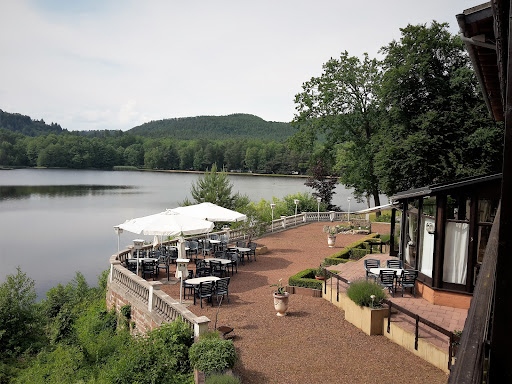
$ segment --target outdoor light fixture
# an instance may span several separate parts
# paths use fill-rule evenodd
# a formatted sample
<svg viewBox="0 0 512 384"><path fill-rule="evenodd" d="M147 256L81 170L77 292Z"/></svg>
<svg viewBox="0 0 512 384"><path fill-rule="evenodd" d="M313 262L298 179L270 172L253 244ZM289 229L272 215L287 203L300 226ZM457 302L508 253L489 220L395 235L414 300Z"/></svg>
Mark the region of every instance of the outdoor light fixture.
<svg viewBox="0 0 512 384"><path fill-rule="evenodd" d="M351 197L349 197L347 198L348 202L348 222L350 222L350 207Z"/></svg>
<svg viewBox="0 0 512 384"><path fill-rule="evenodd" d="M295 207L295 226L297 223L297 209L299 201L298 199L294 199Z"/></svg>
<svg viewBox="0 0 512 384"><path fill-rule="evenodd" d="M321 200L322 200L321 197L317 197L316 200L317 198L317 207L318 217L318 221L320 221L319 208Z"/></svg>
<svg viewBox="0 0 512 384"><path fill-rule="evenodd" d="M114 226L114 229L116 233L118 236L118 254L120 251L120 236L122 232L123 234L123 229L118 226Z"/></svg>
<svg viewBox="0 0 512 384"><path fill-rule="evenodd" d="M271 203L270 205L272 212L272 217L271 228L271 232L273 232L273 227L274 213L274 209L276 205L277 204Z"/></svg>

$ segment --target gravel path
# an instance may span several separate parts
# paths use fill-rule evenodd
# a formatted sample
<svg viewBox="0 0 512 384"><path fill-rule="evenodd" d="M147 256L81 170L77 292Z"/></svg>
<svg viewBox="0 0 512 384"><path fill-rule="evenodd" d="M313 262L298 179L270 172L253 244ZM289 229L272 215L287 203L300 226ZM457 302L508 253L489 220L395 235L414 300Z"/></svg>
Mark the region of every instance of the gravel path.
<svg viewBox="0 0 512 384"><path fill-rule="evenodd" d="M247 263L239 268L239 273L232 277L230 285L230 302L222 304L218 317L218 326L227 325L235 328L234 343L240 359L233 371L242 378L244 384L259 383L281 383L285 384L326 382L339 383L399 383L422 382L431 384L446 383L448 375L382 336L368 336L344 320L344 313L326 300L298 295L291 295L288 316L276 317L270 285L282 278L285 284L290 276L304 269L318 266L325 257L339 251L345 246L363 237L359 235L338 235L335 248L327 247L327 235L322 232L323 223L314 223L261 238L257 242L268 247L270 253L258 256L256 262ZM188 307L198 315L207 315L211 320L211 329L214 325L217 307L203 304L203 309L198 305ZM179 297L179 285L166 285L162 288L173 297Z"/></svg>

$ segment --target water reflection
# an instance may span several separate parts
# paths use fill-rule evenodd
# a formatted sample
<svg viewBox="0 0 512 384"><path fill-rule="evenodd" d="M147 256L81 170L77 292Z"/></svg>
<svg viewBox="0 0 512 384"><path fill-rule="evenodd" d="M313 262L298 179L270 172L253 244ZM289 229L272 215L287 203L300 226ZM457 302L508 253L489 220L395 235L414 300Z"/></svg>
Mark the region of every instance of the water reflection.
<svg viewBox="0 0 512 384"><path fill-rule="evenodd" d="M76 197L91 196L111 194L127 194L142 193L141 191L137 191L135 186L108 185L37 185L35 186L0 186L0 200L28 199L33 196L54 198L63 197Z"/></svg>

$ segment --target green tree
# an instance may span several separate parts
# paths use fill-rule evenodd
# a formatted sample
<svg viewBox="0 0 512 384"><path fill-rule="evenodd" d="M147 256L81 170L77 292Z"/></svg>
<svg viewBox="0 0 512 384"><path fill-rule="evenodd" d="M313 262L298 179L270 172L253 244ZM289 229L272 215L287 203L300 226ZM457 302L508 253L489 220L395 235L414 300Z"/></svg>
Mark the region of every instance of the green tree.
<svg viewBox="0 0 512 384"><path fill-rule="evenodd" d="M329 169L327 168L323 159L321 158L317 158L316 163L310 168L311 174L305 183L306 186L313 188L316 192L313 192L313 196L322 198L322 202L324 202L327 206L328 211L334 209L331 203L334 192L337 182L337 176L329 173Z"/></svg>
<svg viewBox="0 0 512 384"><path fill-rule="evenodd" d="M460 38L449 33L446 24L433 21L431 25L409 25L401 30L401 38L382 48L382 52L386 55L383 64L385 71L381 86L382 106L387 112L384 116L380 144L376 158L378 165L376 171L379 176L383 191L389 195L401 190L418 187L463 176L499 171L502 148L502 127L495 124L489 118L474 74Z"/></svg>
<svg viewBox="0 0 512 384"><path fill-rule="evenodd" d="M248 202L248 199L238 193L232 195L232 185L230 182L226 172L217 172L217 168L216 164L213 164L211 170L207 172L191 185L191 194L195 203L210 202L229 209L237 209L237 207L243 203ZM184 204L190 204L187 200Z"/></svg>
<svg viewBox="0 0 512 384"><path fill-rule="evenodd" d="M33 349L37 350L38 346L41 341L41 331L42 323L36 303L36 293L34 287L34 281L31 279L17 267L17 271L15 275L7 275L5 282L0 285L0 359L8 357L16 357L28 350Z"/></svg>
<svg viewBox="0 0 512 384"><path fill-rule="evenodd" d="M375 174L374 141L379 129L379 103L377 92L381 77L380 65L378 60L370 59L366 53L361 61L358 57L352 57L346 52L342 52L339 59L331 59L323 65L323 74L304 83L302 92L295 96L297 113L293 122L294 126L299 128L292 141L295 147L313 149L315 142L319 137L324 136L325 143L321 151L328 163L335 160L337 145L349 142L354 145L345 147L345 151L352 151L351 156L356 157L361 161L344 162L338 163L340 182L349 187L353 187L359 195L373 196L376 205L380 205L378 180Z"/></svg>

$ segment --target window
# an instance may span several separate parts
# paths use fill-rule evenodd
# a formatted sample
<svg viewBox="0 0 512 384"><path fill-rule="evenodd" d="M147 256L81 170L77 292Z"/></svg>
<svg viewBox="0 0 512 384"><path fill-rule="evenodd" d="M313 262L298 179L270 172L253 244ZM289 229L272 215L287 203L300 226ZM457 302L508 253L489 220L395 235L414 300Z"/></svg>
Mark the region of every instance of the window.
<svg viewBox="0 0 512 384"><path fill-rule="evenodd" d="M419 271L423 274L429 277L432 277L433 260L435 243L434 239L436 208L436 197L424 197L423 202L423 208L420 225L421 226L420 233L419 266Z"/></svg>

